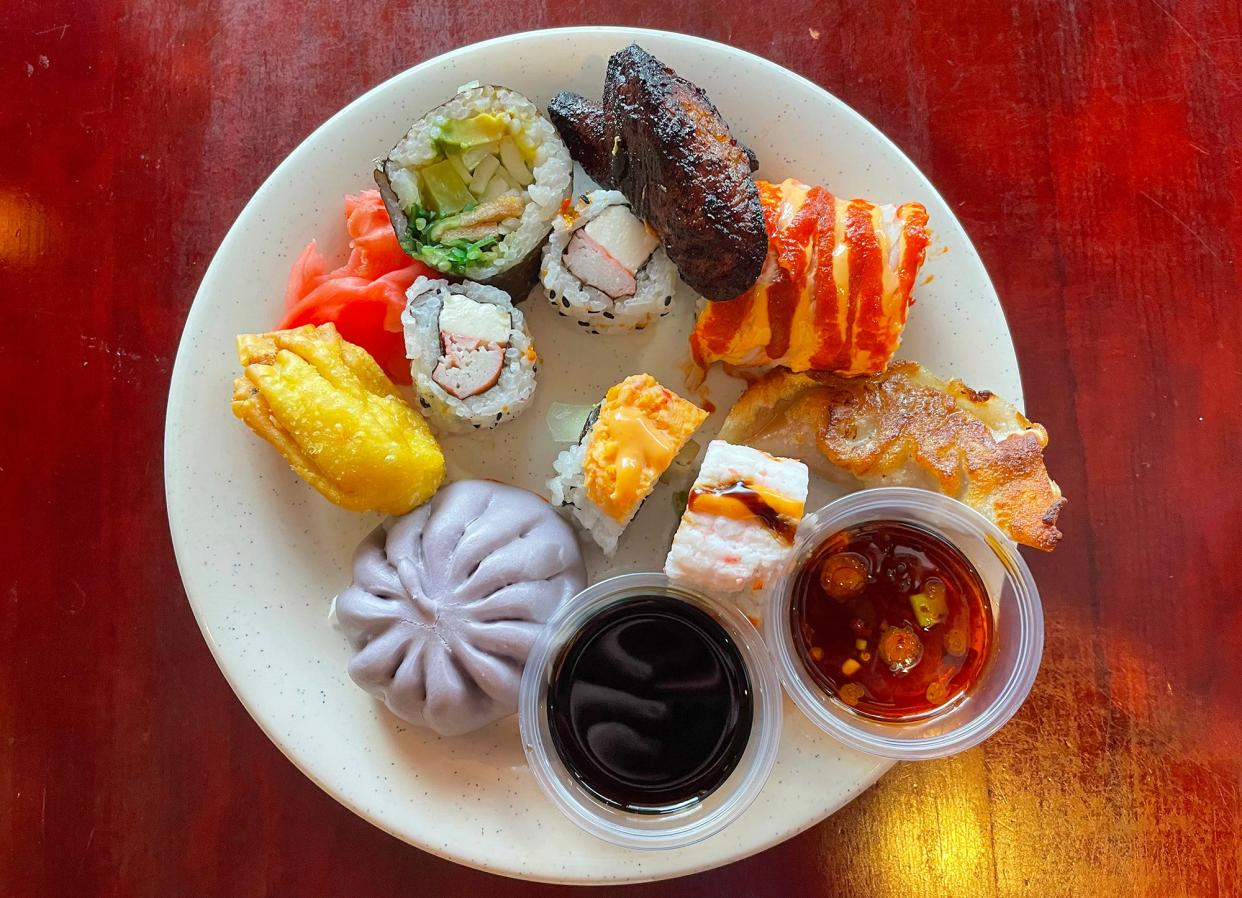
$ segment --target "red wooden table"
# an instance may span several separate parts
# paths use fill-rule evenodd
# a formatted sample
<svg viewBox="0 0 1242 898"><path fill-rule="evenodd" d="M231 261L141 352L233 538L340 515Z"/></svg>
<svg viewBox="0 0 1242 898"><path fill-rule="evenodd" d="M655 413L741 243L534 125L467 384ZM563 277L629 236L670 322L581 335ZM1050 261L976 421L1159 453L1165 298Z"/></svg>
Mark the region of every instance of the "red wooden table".
<svg viewBox="0 0 1242 898"><path fill-rule="evenodd" d="M0 894L156 896L542 894L555 889L474 873L399 843L339 806L287 762L247 716L216 668L185 603L164 514L161 446L167 384L183 320L200 277L230 222L266 174L316 125L360 92L404 68L457 45L520 29L579 23L639 24L700 34L757 52L814 79L860 111L902 146L954 206L992 273L1016 339L1030 415L1053 434L1047 464L1070 498L1055 556L1027 555L1041 584L1049 626L1044 666L1029 702L1009 726L984 746L947 761L900 766L844 811L786 844L722 870L631 891L643 895L1239 895L1242 868L1242 366L1238 259L1242 218L1242 16L1236 3L1118 2L855 4L798 0L768 9L722 2L694 6L613 0L549 3L297 3L284 0L8 0L0 20L0 521Z"/></svg>

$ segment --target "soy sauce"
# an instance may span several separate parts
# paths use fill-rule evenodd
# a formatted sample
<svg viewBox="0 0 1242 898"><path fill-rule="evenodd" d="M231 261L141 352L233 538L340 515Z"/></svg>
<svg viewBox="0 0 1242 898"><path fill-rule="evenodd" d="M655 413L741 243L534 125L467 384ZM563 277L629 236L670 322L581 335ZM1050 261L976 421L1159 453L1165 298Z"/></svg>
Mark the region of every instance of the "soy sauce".
<svg viewBox="0 0 1242 898"><path fill-rule="evenodd" d="M653 595L624 600L593 617L563 650L552 671L547 705L553 746L574 778L604 803L635 813L662 813L693 804L717 789L735 769L746 747L751 729L753 709L752 689L743 658L726 630L702 610L678 598Z"/></svg>
<svg viewBox="0 0 1242 898"><path fill-rule="evenodd" d="M959 701L979 679L992 647L993 618L986 589L973 565L955 546L926 529L897 521L874 521L832 535L818 548L796 578L790 623L801 662L819 686L865 716L885 720L910 720L929 716Z"/></svg>

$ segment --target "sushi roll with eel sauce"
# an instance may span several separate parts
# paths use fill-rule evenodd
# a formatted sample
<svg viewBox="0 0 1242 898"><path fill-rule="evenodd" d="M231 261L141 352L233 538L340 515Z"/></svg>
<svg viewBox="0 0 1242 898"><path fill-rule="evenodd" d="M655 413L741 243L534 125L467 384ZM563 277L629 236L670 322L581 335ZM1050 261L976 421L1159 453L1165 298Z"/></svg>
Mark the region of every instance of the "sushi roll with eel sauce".
<svg viewBox="0 0 1242 898"><path fill-rule="evenodd" d="M425 414L438 430L451 433L475 429L489 429L521 413L535 393L537 356L523 314L513 306L509 296L501 290L473 283L451 284L445 280L419 277L407 292L407 306L401 317L414 386Z"/></svg>
<svg viewBox="0 0 1242 898"><path fill-rule="evenodd" d="M762 598L790 556L808 492L808 468L801 461L773 456L759 450L714 440L708 446L664 566L664 573L671 579L735 602L742 611L756 621L762 617Z"/></svg>

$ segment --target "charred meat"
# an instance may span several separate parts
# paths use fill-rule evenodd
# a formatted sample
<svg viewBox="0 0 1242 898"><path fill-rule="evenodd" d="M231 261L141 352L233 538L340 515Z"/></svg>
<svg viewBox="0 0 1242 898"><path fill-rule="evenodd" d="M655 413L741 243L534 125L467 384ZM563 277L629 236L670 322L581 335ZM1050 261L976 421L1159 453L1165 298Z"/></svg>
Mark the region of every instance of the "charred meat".
<svg viewBox="0 0 1242 898"><path fill-rule="evenodd" d="M548 107L549 118L561 136L572 158L582 166L587 175L603 187L613 189L611 175L611 156L612 142L607 132L604 110L599 104L572 92L561 92L553 98Z"/></svg>
<svg viewBox="0 0 1242 898"><path fill-rule="evenodd" d="M708 300L732 299L750 288L759 276L767 251L767 238L758 192L751 176L754 155L733 138L725 122L705 93L634 43L611 57L607 70L602 107L570 92L558 95L549 106L549 115L573 156L593 179L626 195L636 213L656 230L685 282Z"/></svg>

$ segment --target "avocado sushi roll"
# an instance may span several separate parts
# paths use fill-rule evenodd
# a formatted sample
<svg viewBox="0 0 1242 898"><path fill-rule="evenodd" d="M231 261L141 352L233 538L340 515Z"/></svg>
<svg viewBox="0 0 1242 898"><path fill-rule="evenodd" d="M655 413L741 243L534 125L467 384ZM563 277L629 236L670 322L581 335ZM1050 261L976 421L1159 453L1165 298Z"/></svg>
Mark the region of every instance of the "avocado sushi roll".
<svg viewBox="0 0 1242 898"><path fill-rule="evenodd" d="M387 156L376 165L375 178L398 239L405 251L449 278L464 278L501 289L513 296L524 297L538 277L540 249L563 202L571 195L573 163L555 128L526 97L503 86L466 84L454 97L417 120Z"/></svg>

